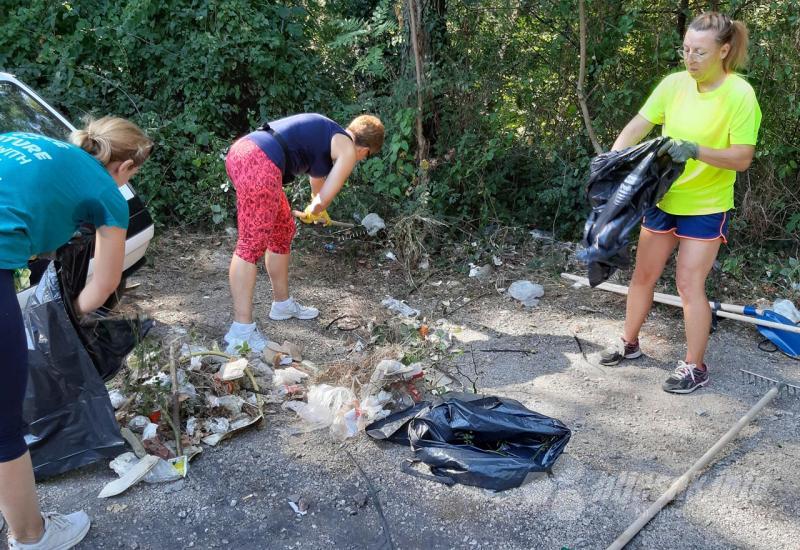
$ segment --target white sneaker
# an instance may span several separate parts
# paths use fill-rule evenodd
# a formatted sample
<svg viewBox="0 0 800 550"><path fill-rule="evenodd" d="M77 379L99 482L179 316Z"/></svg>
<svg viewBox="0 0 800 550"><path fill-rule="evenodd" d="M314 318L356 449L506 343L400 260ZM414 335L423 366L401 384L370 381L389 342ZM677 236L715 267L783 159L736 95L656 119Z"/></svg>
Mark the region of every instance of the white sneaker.
<svg viewBox="0 0 800 550"><path fill-rule="evenodd" d="M319 310L313 307L303 306L297 302L292 296L285 302L273 302L271 308L269 315L270 319L275 320L286 320L294 317L298 319L307 320L316 318L319 314Z"/></svg>
<svg viewBox="0 0 800 550"><path fill-rule="evenodd" d="M232 355L238 355L242 345L246 343L249 349L257 353L261 353L268 344L269 340L261 334L259 329L256 327L247 332L234 331L233 326L223 338L228 345L225 350L226 353Z"/></svg>
<svg viewBox="0 0 800 550"><path fill-rule="evenodd" d="M44 533L41 539L35 543L22 543L17 541L9 536L8 540L9 550L66 550L75 546L85 537L89 530L91 523L87 513L79 511L66 515L54 513L48 513L42 514L44 521Z"/></svg>

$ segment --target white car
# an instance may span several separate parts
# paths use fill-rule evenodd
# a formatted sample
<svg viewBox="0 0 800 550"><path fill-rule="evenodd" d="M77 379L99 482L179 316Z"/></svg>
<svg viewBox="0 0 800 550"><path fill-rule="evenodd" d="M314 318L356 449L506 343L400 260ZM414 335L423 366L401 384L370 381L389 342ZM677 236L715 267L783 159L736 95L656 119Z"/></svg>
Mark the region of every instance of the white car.
<svg viewBox="0 0 800 550"><path fill-rule="evenodd" d="M36 133L60 140L66 140L69 133L76 128L59 113L29 88L9 74L0 72L0 133L19 131ZM119 190L128 202L130 217L125 250L123 281L144 263L146 250L154 234L153 221L141 200L130 185L126 184ZM23 308L48 264L49 260L35 260L28 263L31 273L31 287L18 293L18 301ZM89 278L92 273L92 263L89 265Z"/></svg>

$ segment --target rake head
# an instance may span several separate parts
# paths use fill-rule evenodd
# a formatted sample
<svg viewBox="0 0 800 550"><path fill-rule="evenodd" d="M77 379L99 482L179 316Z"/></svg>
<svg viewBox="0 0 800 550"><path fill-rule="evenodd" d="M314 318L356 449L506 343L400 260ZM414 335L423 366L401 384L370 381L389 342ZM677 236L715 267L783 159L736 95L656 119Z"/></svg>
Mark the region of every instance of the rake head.
<svg viewBox="0 0 800 550"><path fill-rule="evenodd" d="M746 382L752 384L768 389L772 387L778 387L780 394L800 399L800 386L798 386L774 379L742 369L740 369Z"/></svg>

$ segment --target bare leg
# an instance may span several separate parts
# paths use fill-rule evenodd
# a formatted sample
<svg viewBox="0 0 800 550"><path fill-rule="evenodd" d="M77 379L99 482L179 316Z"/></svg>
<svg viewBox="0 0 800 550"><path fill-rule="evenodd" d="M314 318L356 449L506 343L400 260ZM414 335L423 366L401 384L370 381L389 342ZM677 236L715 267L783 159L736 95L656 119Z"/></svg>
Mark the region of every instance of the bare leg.
<svg viewBox="0 0 800 550"><path fill-rule="evenodd" d="M676 284L683 303L685 329L687 346L686 362L702 368L704 355L709 337L711 321L711 311L705 291L705 281L712 267L721 243L721 239L706 241L687 239L682 239L679 248L677 263Z"/></svg>
<svg viewBox="0 0 800 550"><path fill-rule="evenodd" d="M279 254L267 252L265 260L266 266L271 282L273 294L273 301L280 302L287 300L289 297L289 270L290 254Z"/></svg>
<svg viewBox="0 0 800 550"><path fill-rule="evenodd" d="M245 324L249 324L253 322L253 298L257 274L257 266L242 259L238 255L234 254L232 258L229 270L229 279L234 310L234 321Z"/></svg>
<svg viewBox="0 0 800 550"><path fill-rule="evenodd" d="M634 274L631 280L626 306L626 316L623 333L624 341L631 343L637 340L641 328L652 306L655 285L662 273L667 261L678 243L678 238L672 233L655 233L642 228L638 244Z"/></svg>
<svg viewBox="0 0 800 550"><path fill-rule="evenodd" d="M29 452L12 461L0 463L0 510L8 523L10 535L20 542L34 542L42 538L44 526L36 494L32 465Z"/></svg>

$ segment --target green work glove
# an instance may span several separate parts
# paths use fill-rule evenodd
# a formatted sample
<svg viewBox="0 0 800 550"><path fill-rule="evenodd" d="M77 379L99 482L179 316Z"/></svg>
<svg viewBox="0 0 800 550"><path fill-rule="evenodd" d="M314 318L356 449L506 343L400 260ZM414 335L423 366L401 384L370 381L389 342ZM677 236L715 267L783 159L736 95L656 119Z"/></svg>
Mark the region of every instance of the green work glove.
<svg viewBox="0 0 800 550"><path fill-rule="evenodd" d="M675 139L670 139L658 150L658 155L661 156L667 153L675 163L684 163L689 159L697 159L699 152L699 145L693 142Z"/></svg>

